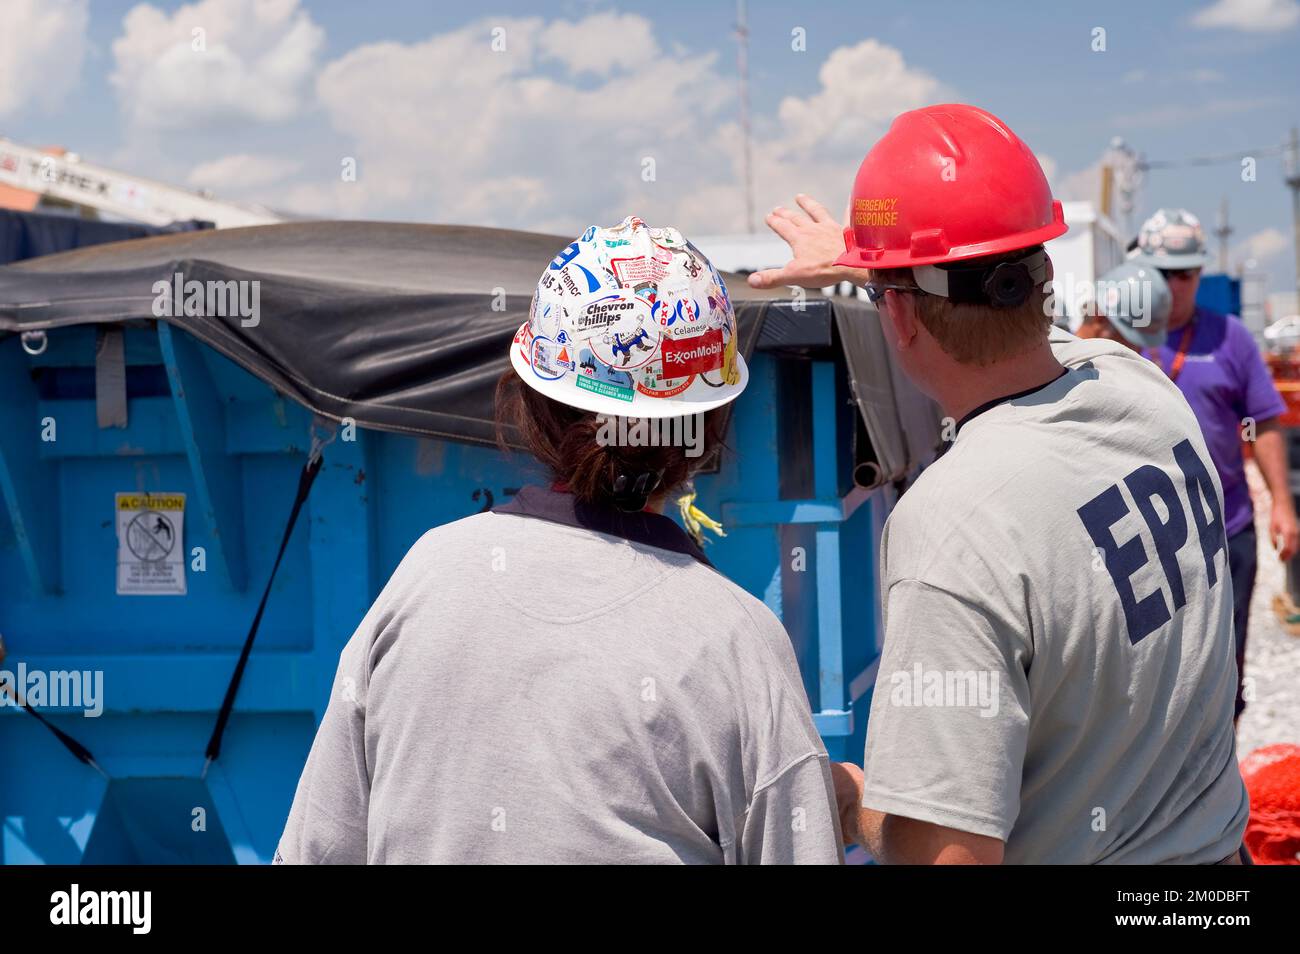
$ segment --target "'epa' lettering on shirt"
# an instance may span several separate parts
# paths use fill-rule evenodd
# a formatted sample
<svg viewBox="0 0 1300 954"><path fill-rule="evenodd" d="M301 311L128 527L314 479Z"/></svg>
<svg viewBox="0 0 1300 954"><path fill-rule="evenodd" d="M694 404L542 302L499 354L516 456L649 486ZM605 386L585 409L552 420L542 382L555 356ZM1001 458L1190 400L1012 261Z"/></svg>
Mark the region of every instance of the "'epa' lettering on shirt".
<svg viewBox="0 0 1300 954"><path fill-rule="evenodd" d="M1220 506L1210 473L1187 439L1173 447L1173 456L1183 476L1188 504L1186 508L1170 476L1162 469L1148 463L1137 468L1122 481L1154 541L1156 556L1167 579L1175 613L1186 604L1186 589L1177 556L1190 537L1188 511L1195 530L1210 590L1218 581L1214 559L1219 551L1227 552L1225 532ZM1116 482L1077 510L1093 543L1105 556L1105 563L1123 610L1131 643L1135 644L1173 618L1163 591L1159 588L1139 600L1135 593L1132 576L1151 561L1139 534L1121 543L1115 539L1113 527L1130 512L1130 505ZM1168 518L1162 520L1155 503L1159 499Z"/></svg>

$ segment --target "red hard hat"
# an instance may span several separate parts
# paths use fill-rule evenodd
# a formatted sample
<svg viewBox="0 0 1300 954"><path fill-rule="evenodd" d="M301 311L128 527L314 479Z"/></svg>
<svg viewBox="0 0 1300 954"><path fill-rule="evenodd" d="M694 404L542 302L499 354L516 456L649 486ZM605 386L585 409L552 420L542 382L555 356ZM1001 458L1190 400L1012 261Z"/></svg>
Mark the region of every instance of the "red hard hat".
<svg viewBox="0 0 1300 954"><path fill-rule="evenodd" d="M972 105L951 104L926 107L901 114L863 160L853 187L849 226L845 229L846 253L837 260L836 265L882 269L944 263L1005 253L1037 245L1066 232L1061 203L1053 199L1043 171L1031 150L997 117Z"/></svg>

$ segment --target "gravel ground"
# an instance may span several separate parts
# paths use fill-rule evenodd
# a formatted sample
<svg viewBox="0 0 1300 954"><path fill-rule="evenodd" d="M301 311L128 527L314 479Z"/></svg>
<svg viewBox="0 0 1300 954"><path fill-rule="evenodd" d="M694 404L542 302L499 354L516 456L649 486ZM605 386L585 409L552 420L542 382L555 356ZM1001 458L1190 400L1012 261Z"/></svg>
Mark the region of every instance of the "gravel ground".
<svg viewBox="0 0 1300 954"><path fill-rule="evenodd" d="M1247 474L1255 504L1256 523L1260 544L1258 577L1252 598L1245 675L1254 681L1255 698L1249 702L1239 722L1237 739L1238 757L1242 758L1259 747L1277 743L1300 743L1300 637L1290 635L1282 626L1273 610L1272 603L1275 595L1285 591L1285 570L1268 541L1269 495L1257 468L1248 460Z"/></svg>

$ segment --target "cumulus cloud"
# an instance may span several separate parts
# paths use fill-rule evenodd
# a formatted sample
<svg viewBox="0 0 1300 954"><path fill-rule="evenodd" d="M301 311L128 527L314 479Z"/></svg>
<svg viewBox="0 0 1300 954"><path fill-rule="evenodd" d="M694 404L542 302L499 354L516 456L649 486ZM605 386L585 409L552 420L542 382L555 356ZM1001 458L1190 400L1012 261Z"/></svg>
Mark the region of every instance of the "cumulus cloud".
<svg viewBox="0 0 1300 954"><path fill-rule="evenodd" d="M573 21L547 21L541 18L490 18L416 42L362 45L324 67L317 83L318 99L334 129L353 145L359 175L356 183L306 184L287 191L278 201L300 211L321 214L419 215L435 220L574 232L593 222L612 224L630 212L693 232L742 230L745 216L742 176L743 139L736 119L735 78L715 64L716 57L659 45L649 22L640 15L600 13ZM805 98L787 97L776 114L756 115L753 150L757 205L760 212L800 191L819 193L838 212L864 151L897 113L940 97L943 88L932 76L905 63L896 50L872 40L833 51L820 72L818 89ZM494 36L505 48L493 51Z"/></svg>
<svg viewBox="0 0 1300 954"><path fill-rule="evenodd" d="M194 168L188 176L188 183L195 187L228 194L233 194L280 182L300 169L303 165L300 160L240 153L204 162Z"/></svg>
<svg viewBox="0 0 1300 954"><path fill-rule="evenodd" d="M1090 165L1053 180L1054 190L1059 198L1065 201L1088 201L1095 204L1100 203L1103 160L1098 160Z"/></svg>
<svg viewBox="0 0 1300 954"><path fill-rule="evenodd" d="M1036 153L1035 157L1038 161L1049 184L1055 185L1058 169L1058 165L1055 159L1049 155L1041 153Z"/></svg>
<svg viewBox="0 0 1300 954"><path fill-rule="evenodd" d="M0 117L14 116L30 108L49 110L56 108L77 85L87 46L88 0L9 0L3 9L3 28L0 32Z"/></svg>
<svg viewBox="0 0 1300 954"><path fill-rule="evenodd" d="M563 64L574 74L589 73L605 77L631 60L653 61L660 53L651 25L644 17L632 14L598 13L579 21L554 21L539 33L538 46L542 54Z"/></svg>
<svg viewBox="0 0 1300 954"><path fill-rule="evenodd" d="M132 8L123 20L123 32L113 43L114 70L110 77L122 111L132 128L175 131L236 122L269 123L293 118L302 108L325 36L296 0L200 0L169 13L145 2Z"/></svg>
<svg viewBox="0 0 1300 954"><path fill-rule="evenodd" d="M781 102L779 113L784 129L783 143L793 152L862 156L865 144L872 143L899 112L941 100L941 85L936 78L907 64L899 51L870 38L851 47L839 47L829 55L819 71L820 90L808 98L788 97Z"/></svg>
<svg viewBox="0 0 1300 954"><path fill-rule="evenodd" d="M1192 17L1192 24L1201 28L1226 28L1249 32L1271 32L1288 29L1300 22L1300 0L1217 0L1213 4L1198 11Z"/></svg>
<svg viewBox="0 0 1300 954"><path fill-rule="evenodd" d="M1233 259L1240 261L1253 260L1260 264L1290 249L1290 243L1286 235L1276 228L1270 227L1253 234L1236 245L1233 250Z"/></svg>

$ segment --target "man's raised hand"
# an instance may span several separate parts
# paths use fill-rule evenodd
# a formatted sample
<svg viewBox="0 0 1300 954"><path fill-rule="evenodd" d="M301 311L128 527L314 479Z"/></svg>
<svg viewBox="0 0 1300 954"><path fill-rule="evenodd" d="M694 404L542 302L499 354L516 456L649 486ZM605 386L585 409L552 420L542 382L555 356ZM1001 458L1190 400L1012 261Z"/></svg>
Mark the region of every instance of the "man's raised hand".
<svg viewBox="0 0 1300 954"><path fill-rule="evenodd" d="M835 259L844 253L845 247L842 227L819 201L800 193L795 199L803 213L778 206L765 217L765 223L790 246L792 258L787 264L779 268L763 270L750 274L748 282L754 288L771 288L779 286L824 287L842 280L855 280L859 275L865 278L865 272L834 265Z"/></svg>

